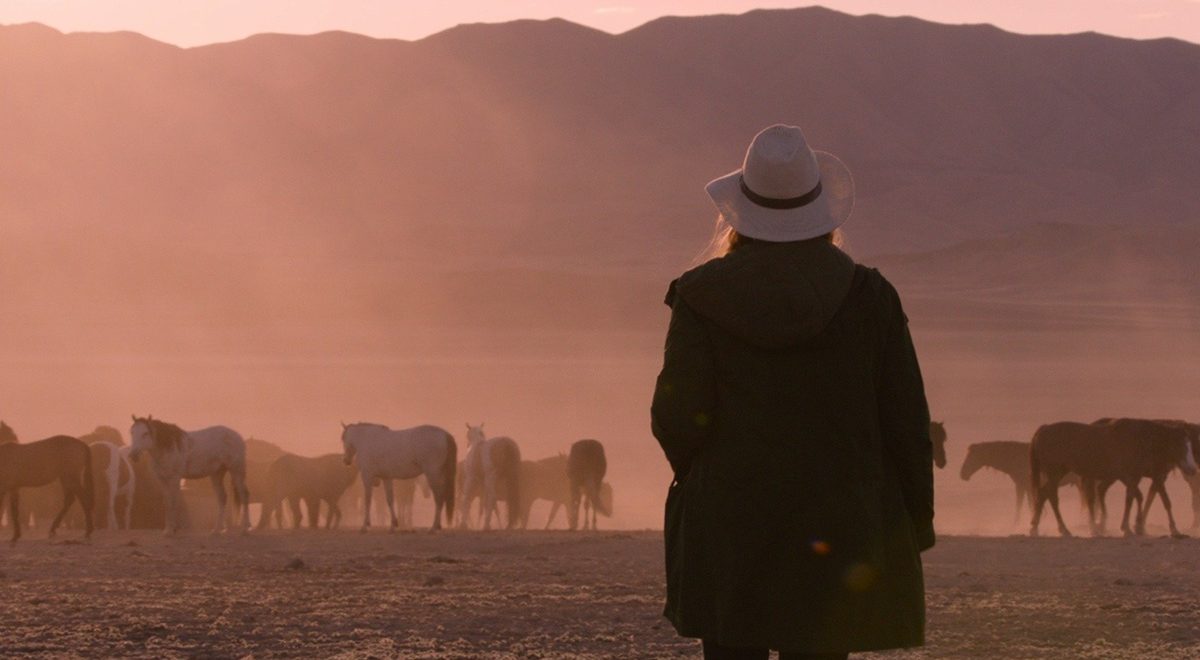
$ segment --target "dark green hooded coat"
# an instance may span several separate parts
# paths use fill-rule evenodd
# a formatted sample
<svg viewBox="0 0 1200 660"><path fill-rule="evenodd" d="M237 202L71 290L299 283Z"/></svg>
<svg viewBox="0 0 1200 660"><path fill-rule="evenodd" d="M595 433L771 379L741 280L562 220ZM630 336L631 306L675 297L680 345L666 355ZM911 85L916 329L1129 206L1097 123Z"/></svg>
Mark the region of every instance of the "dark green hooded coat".
<svg viewBox="0 0 1200 660"><path fill-rule="evenodd" d="M652 428L675 472L666 507L667 616L681 635L711 640L728 647L765 647L797 652L846 652L913 646L924 643L924 587L919 551L933 545L933 484L928 411L917 361L897 292L877 271L860 266L826 240L787 243L752 242L684 274L672 284L666 299L673 311L652 408Z"/></svg>

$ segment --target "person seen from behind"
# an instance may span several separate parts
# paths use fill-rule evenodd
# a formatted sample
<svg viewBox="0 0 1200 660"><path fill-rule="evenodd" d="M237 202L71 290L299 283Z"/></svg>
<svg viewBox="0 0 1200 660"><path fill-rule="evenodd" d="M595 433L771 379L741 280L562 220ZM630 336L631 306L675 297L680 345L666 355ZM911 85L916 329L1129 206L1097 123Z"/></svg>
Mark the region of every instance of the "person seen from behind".
<svg viewBox="0 0 1200 660"><path fill-rule="evenodd" d="M754 136L741 169L708 183L706 189L720 213L711 259L672 281L665 300L672 310L663 363L652 401L652 430L675 473L666 501L666 616L681 636L700 639L708 659L766 658L772 648L784 659L847 657L849 653L923 645L925 621L924 584L920 552L934 546L932 453L928 408L918 362L897 291L878 271L859 265L840 249L838 229L851 214L855 186L848 170L835 156L811 150L800 128L774 124Z"/></svg>

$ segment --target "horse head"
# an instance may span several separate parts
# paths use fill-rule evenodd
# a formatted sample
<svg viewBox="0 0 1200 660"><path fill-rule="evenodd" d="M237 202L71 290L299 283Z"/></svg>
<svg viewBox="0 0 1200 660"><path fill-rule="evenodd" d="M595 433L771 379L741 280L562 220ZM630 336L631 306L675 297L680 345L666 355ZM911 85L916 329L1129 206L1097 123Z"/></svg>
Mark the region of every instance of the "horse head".
<svg viewBox="0 0 1200 660"><path fill-rule="evenodd" d="M612 486L607 482L603 482L600 487L599 492L599 501L595 503L598 512L607 517L612 517L614 503Z"/></svg>
<svg viewBox="0 0 1200 660"><path fill-rule="evenodd" d="M484 423L482 422L477 426L473 426L466 422L466 426L468 430L467 436L468 444L468 448L475 446L477 444L486 440L486 435L484 432Z"/></svg>
<svg viewBox="0 0 1200 660"><path fill-rule="evenodd" d="M1187 476L1193 476L1198 472L1197 457L1200 457L1200 426L1194 424L1184 423L1182 427L1185 435L1185 447L1183 457L1179 463L1180 470Z"/></svg>
<svg viewBox="0 0 1200 660"><path fill-rule="evenodd" d="M945 444L947 440L947 434L943 422L931 422L930 427L930 436L933 447L933 459L937 468L941 469L945 467L947 463Z"/></svg>
<svg viewBox="0 0 1200 660"><path fill-rule="evenodd" d="M129 459L135 462L138 460L142 451L147 451L153 448L155 441L151 421L153 416L141 417L132 414L131 417L133 422L130 429L130 442Z"/></svg>
<svg viewBox="0 0 1200 660"><path fill-rule="evenodd" d="M971 444L968 448L968 452L961 469L960 476L963 481L969 480L983 465L983 461L980 456L977 445ZM944 444L943 446L943 458L944 456Z"/></svg>

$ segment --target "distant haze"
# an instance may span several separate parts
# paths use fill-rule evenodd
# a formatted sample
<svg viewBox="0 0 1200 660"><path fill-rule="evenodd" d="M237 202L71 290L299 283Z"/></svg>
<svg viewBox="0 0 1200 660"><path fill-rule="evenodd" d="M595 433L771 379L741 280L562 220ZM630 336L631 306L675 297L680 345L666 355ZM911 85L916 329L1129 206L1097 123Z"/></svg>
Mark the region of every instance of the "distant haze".
<svg viewBox="0 0 1200 660"><path fill-rule="evenodd" d="M0 28L0 416L26 440L108 424L128 429L128 415L150 413L189 428L220 423L308 455L338 450L339 421L443 425L464 441L464 422L517 438L529 459L565 450L573 440L592 436L607 444L619 526L657 526L669 474L649 431L648 409L668 315L662 295L706 240L715 216L702 184L738 166L747 142L760 127L778 121L801 123L814 145L838 153L855 173L859 200L846 230L851 254L879 267L902 291L925 369L934 416L948 424L951 468L938 474L940 523L957 530L1008 531L977 514L993 506L1008 522L1009 486L986 472L964 485L955 472L970 441L1027 440L1041 422L1126 415L1200 419L1200 228L1200 46L1176 41L1144 42L1094 35L1032 37L997 29L808 9L658 20L617 36L560 20L459 27L412 43L336 33L305 37L262 35L228 44L182 49L135 34L65 34L39 24Z"/></svg>
<svg viewBox="0 0 1200 660"><path fill-rule="evenodd" d="M257 0L250 2L231 0L122 0L113 3L88 0L7 0L0 5L0 23L41 22L66 31L135 31L176 45L189 46L240 39L251 34L266 32L304 34L340 30L387 38L417 39L461 23L492 22L560 17L616 34L663 15L696 15L745 12L752 9L797 7L804 3L769 0L509 0L456 0L436 3L369 0L346 2L331 0ZM947 23L988 23L1021 33L1042 34L1092 31L1135 38L1174 37L1200 43L1200 4L1193 0L1008 0L988 2L953 0L827 0L823 6L856 14L909 15Z"/></svg>

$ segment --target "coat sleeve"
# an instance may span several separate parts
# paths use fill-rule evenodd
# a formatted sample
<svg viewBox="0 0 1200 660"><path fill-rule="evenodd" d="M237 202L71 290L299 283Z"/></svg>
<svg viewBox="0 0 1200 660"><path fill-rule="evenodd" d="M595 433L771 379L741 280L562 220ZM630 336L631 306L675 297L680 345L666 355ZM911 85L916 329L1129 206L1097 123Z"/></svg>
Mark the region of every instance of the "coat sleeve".
<svg viewBox="0 0 1200 660"><path fill-rule="evenodd" d="M692 459L707 439L713 424L716 396L713 350L701 319L671 288L667 300L673 309L666 340L663 366L657 381L651 409L652 432L660 444L676 475L685 475L690 467Z"/></svg>
<svg viewBox="0 0 1200 660"><path fill-rule="evenodd" d="M899 296L891 286L886 285L889 317L882 355L878 396L881 430L887 457L897 470L906 507L912 520L919 549L926 550L935 544L933 524L934 509L932 451L930 432L930 415L919 365L908 326L908 320L901 307Z"/></svg>

